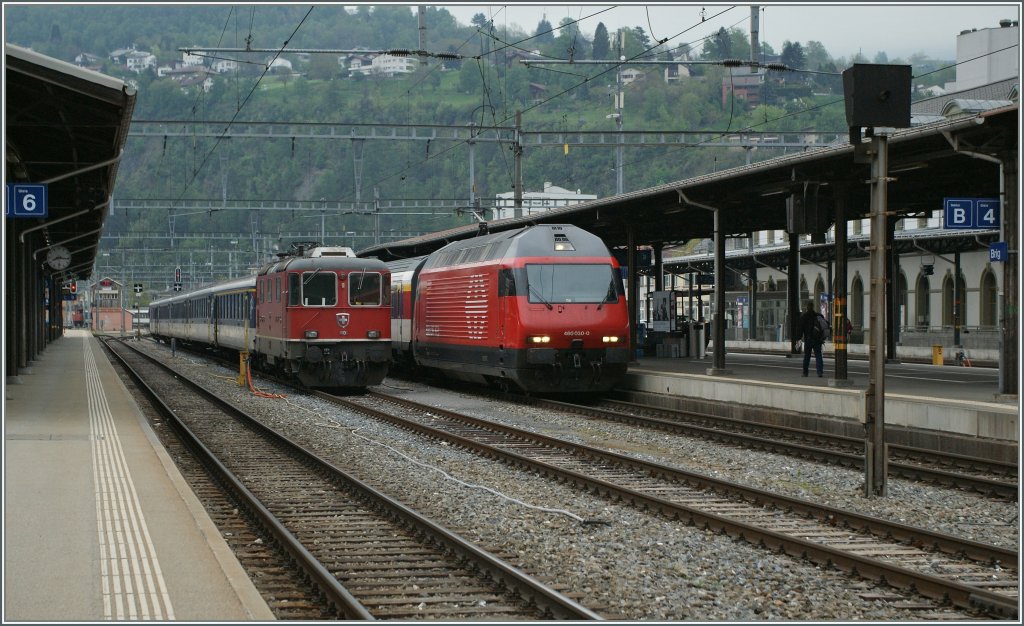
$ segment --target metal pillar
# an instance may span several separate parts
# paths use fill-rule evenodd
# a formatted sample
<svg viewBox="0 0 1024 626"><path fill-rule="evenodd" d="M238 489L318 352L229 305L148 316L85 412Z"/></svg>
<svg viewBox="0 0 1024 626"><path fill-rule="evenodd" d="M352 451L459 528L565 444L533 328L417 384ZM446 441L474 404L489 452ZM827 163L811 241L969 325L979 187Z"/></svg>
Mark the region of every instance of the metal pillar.
<svg viewBox="0 0 1024 626"><path fill-rule="evenodd" d="M886 218L885 243L885 254L886 274L890 279L885 283L886 321L886 360L892 363L898 363L896 352L896 338L897 334L895 329L898 325L898 304L896 296L896 275L893 270L895 263L894 259L895 225L897 217Z"/></svg>
<svg viewBox="0 0 1024 626"><path fill-rule="evenodd" d="M627 228L627 242L628 284L627 288L629 325L630 330L629 347L630 361L635 360L637 341L638 311L638 286L636 260L636 240L634 227L631 223Z"/></svg>
<svg viewBox="0 0 1024 626"><path fill-rule="evenodd" d="M964 295L960 292L961 258L960 251L955 251L954 256L953 297L953 311L952 309L954 334L953 339L954 346L959 348L962 347L961 336L961 301Z"/></svg>
<svg viewBox="0 0 1024 626"><path fill-rule="evenodd" d="M751 265L748 276L749 288L749 302L748 323L749 329L748 338L752 340L758 340L757 331L757 262L754 256L754 232L749 233L749 243L748 248L751 260Z"/></svg>
<svg viewBox="0 0 1024 626"><path fill-rule="evenodd" d="M788 306L787 316L791 347L790 352L795 355L801 353L797 348L797 341L801 338L800 319L801 313L799 283L800 274L799 269L799 233L789 233L789 256L787 272L787 298Z"/></svg>
<svg viewBox="0 0 1024 626"><path fill-rule="evenodd" d="M724 280L726 268L725 263L725 239L721 222L721 209L715 209L713 213L714 217L714 234L715 256L714 279L715 283L714 290L715 308L713 325L712 329L714 334L713 339L715 344L713 359L713 367L707 370L707 375L720 375L732 373L725 366L725 287Z"/></svg>
<svg viewBox="0 0 1024 626"><path fill-rule="evenodd" d="M847 199L845 188L837 188L835 198L835 247L836 255L832 326L833 330L835 369L834 384L839 385L839 380L848 383L848 364L847 327L846 322L848 318L847 303L848 254L847 245L847 224L845 212Z"/></svg>
<svg viewBox="0 0 1024 626"><path fill-rule="evenodd" d="M866 395L866 417L867 437L865 468L866 473L865 492L866 497L887 496L887 451L885 445L885 417L884 413L885 391L885 335L886 231L888 156L888 135L876 131L871 143L871 240L870 263L871 272L870 311L869 373Z"/></svg>
<svg viewBox="0 0 1024 626"><path fill-rule="evenodd" d="M355 201L359 202L361 198L361 184L363 161L363 155L364 139L352 138L353 156L354 175L355 195Z"/></svg>
<svg viewBox="0 0 1024 626"><path fill-rule="evenodd" d="M664 244L660 242L653 244L654 280L654 291L662 291L664 286L663 267L663 261L662 256Z"/></svg>
<svg viewBox="0 0 1024 626"><path fill-rule="evenodd" d="M622 134L623 122L624 97L622 75L620 66L616 73L617 79L616 110L616 122L618 134L618 142L616 158L616 194L621 195L624 189L623 184L623 144L624 138ZM620 58L623 53L624 45L625 31L620 32Z"/></svg>
<svg viewBox="0 0 1024 626"><path fill-rule="evenodd" d="M1008 253L1007 261L1003 265L1003 293L1000 326L1001 335L999 379L999 393L1006 395L1019 395L1019 338L1018 331L1020 298L1019 283L1019 205L1017 151L1012 151L1002 159L1001 184L1003 188L1001 213L1003 222L1002 240L1007 243Z"/></svg>
<svg viewBox="0 0 1024 626"><path fill-rule="evenodd" d="M470 132L470 140L467 142L469 146L469 207L475 207L475 141L472 139L473 135L473 131L471 127ZM470 126L474 125L472 122Z"/></svg>
<svg viewBox="0 0 1024 626"><path fill-rule="evenodd" d="M514 217L518 218L522 217L523 189L522 157L523 151L521 136L521 126L522 112L517 110L515 116L515 125L513 150L514 156Z"/></svg>

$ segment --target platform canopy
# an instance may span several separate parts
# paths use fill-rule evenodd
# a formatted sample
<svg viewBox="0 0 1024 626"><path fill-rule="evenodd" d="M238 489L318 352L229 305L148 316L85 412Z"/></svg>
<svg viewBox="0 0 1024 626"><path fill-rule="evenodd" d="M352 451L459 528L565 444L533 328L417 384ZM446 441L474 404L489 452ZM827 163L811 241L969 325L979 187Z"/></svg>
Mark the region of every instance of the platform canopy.
<svg viewBox="0 0 1024 626"><path fill-rule="evenodd" d="M870 164L855 162L854 147L847 142L825 146L808 145L806 150L745 166L516 218L488 222L487 230L491 232L537 223L571 223L599 235L610 247L626 246L628 229L632 227L637 245L673 245L713 236L713 210L722 210L724 236L747 236L752 232L787 229L787 198L813 191L827 218L834 220L832 208L838 193L846 200L846 219L860 219L870 212ZM999 171L990 158L1016 149L1019 143L1018 104L1014 104L980 113L965 112L952 119L894 132L889 141L889 210L904 215L923 215L943 208L944 197L997 197L1000 192ZM476 224L378 245L359 251L359 256L375 256L387 260L427 254L453 240L476 236L482 229Z"/></svg>
<svg viewBox="0 0 1024 626"><path fill-rule="evenodd" d="M12 44L5 44L5 164L7 184L46 184L48 192L47 217L8 220L7 229L16 228L20 243L33 246L36 253L56 244L68 248L72 258L67 270L80 278L88 278L91 273L98 247L135 103L135 90L121 80L67 63ZM27 238L40 232L45 236Z"/></svg>

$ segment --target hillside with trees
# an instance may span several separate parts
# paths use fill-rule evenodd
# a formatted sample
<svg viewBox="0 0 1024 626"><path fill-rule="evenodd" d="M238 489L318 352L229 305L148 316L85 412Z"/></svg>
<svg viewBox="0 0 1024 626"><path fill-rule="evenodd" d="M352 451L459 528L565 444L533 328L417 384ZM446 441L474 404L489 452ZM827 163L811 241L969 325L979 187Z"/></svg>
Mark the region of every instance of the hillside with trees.
<svg viewBox="0 0 1024 626"><path fill-rule="evenodd" d="M5 7L7 41L127 80L138 89L134 120L200 122L309 122L331 124L513 126L516 112L521 110L523 131L614 131L616 65L524 65L520 59L612 59L679 61L682 65L629 65L645 75L624 87L623 130L735 132L845 131L840 72L854 62L909 63L928 86L953 79L952 63L927 59L833 58L819 41L783 42L778 51L764 43L760 61L784 64L793 71L767 71L756 103L737 96L736 77L750 69L711 62L751 59L748 35L738 28L721 29L705 41L671 41L657 46L643 26L610 32L604 23L540 22L532 32L487 22L481 13L468 25L459 24L444 8L427 7L425 50L432 54L411 71L390 76L360 71L356 62L374 55L355 53L288 53L294 49L366 51L420 48L415 6L359 6L255 5L22 5ZM119 172L115 199L214 200L354 202L356 196L352 140L299 137L215 139L178 131L163 138L130 137ZM225 244L189 235L195 233L236 234L239 263L251 258L254 218L245 211L219 211L215 201L209 210L187 215L181 210L113 211L105 234L122 236L104 253L134 267L180 263L183 252L222 254ZM362 142L361 201L372 200L375 188L382 200L469 200L469 147L448 141L366 141ZM645 188L780 155L778 148L626 148L624 152L625 192ZM615 194L616 152L607 148L524 147L523 176L526 191L540 190L545 182L601 197ZM475 145L475 196L486 199L513 190L513 157L509 146L480 142ZM402 233L436 231L472 221L469 213L448 211L380 215L380 230L385 241ZM265 211L259 217L257 237L319 236L320 214L315 211ZM323 216L329 243L364 247L372 243L373 217L358 211ZM283 53L202 53L200 79L192 84L180 78L197 66L177 68L186 59L179 47L279 49L287 42ZM129 70L112 52L128 50L148 64L139 71ZM172 230L177 236L172 249L147 243L149 234ZM208 69L227 57L239 63L220 73ZM274 57L290 61L291 70L267 69ZM681 68L678 78L666 81L666 68Z"/></svg>

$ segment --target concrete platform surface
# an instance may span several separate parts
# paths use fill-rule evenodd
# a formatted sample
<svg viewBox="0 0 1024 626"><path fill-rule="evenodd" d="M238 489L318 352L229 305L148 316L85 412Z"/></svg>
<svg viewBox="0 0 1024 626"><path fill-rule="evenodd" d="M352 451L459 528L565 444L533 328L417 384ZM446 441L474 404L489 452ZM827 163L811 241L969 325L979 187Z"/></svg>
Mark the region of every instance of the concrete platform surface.
<svg viewBox="0 0 1024 626"><path fill-rule="evenodd" d="M274 620L271 612L159 442L103 353L98 341L88 331L68 330L66 336L50 344L27 372L5 381L4 434L4 579L3 621L43 621L158 620L211 621Z"/></svg>

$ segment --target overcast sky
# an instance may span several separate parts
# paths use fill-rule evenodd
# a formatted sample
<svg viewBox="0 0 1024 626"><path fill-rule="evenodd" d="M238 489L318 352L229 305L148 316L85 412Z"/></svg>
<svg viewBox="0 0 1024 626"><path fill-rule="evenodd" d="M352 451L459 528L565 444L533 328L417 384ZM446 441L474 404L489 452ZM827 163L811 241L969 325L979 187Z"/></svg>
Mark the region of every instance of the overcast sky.
<svg viewBox="0 0 1024 626"><path fill-rule="evenodd" d="M803 43L814 40L822 42L831 56L849 58L860 51L871 62L879 51L884 51L890 60L922 53L932 58L953 60L956 56L956 37L964 29L998 27L1001 19L1020 20L1020 3L951 4L946 3L856 4L778 4L760 3L760 39L779 53L785 40ZM667 45L693 44L722 27L737 27L750 35L750 5L683 4L679 3L606 5L580 4L491 4L448 3L441 5L467 26L474 15L480 13L495 20L496 25L517 24L532 35L544 16L554 27L565 17L577 19L602 11L599 15L582 20L579 28L589 39L597 25L601 21L611 32L622 26L645 28L651 40L671 38Z"/></svg>

